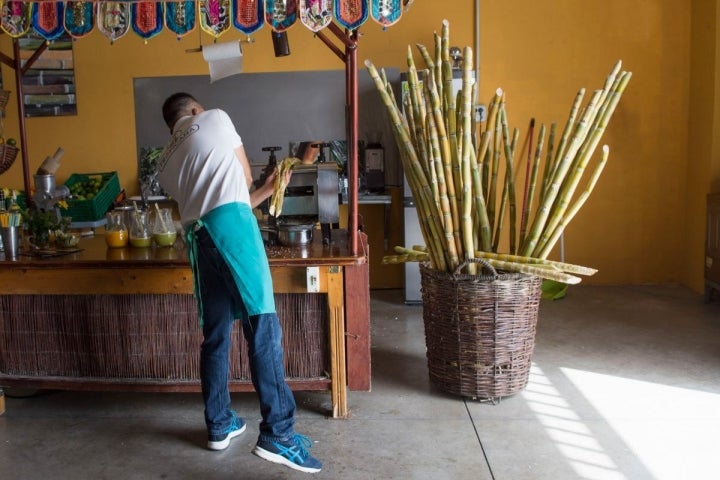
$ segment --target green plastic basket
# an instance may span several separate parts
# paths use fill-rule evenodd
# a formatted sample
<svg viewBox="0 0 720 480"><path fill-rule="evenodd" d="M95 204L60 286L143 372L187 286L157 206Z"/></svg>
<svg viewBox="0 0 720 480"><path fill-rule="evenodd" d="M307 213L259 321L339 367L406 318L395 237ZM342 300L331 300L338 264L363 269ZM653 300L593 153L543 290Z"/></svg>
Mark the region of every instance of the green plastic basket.
<svg viewBox="0 0 720 480"><path fill-rule="evenodd" d="M64 217L70 217L74 223L79 222L92 222L102 219L113 204L120 193L120 184L117 172L103 172L101 173L74 173L67 180L64 185L69 187L78 182L84 182L93 177L102 176L102 185L96 195L91 200L67 199L68 209L61 209L61 215Z"/></svg>

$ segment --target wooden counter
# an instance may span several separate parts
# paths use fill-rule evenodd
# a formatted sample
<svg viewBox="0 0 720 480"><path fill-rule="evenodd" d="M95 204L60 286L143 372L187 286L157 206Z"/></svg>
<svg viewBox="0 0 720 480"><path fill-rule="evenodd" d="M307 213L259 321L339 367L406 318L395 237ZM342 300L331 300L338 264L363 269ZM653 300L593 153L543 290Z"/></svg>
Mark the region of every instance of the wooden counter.
<svg viewBox="0 0 720 480"><path fill-rule="evenodd" d="M179 238L174 248L107 248L101 233L94 237L83 237L78 246L82 251L47 257L21 255L17 261L0 260L0 385L89 390L199 391L199 346L202 340L193 293L192 276L183 242ZM330 390L333 417L347 416L346 389L370 390L369 290L367 256L354 257L349 254L347 231L334 230L332 246L323 246L319 238L307 247L268 247L267 252L273 278L277 307L284 333L283 342L288 383L295 390ZM231 356L231 391L252 391L241 327L235 323ZM361 245L366 246L366 237L360 233Z"/></svg>

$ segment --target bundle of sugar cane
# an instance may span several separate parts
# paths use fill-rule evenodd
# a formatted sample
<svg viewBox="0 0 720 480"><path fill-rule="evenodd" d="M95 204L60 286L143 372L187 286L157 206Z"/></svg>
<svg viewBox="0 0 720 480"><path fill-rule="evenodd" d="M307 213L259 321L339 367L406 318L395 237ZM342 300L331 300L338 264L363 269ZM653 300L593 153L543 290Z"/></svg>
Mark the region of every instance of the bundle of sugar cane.
<svg viewBox="0 0 720 480"><path fill-rule="evenodd" d="M591 158L631 76L629 72L621 71L621 61L616 64L601 89L597 90L586 105L582 106L585 90L581 88L573 103L568 120L557 147L555 143L556 126L552 123L547 143L545 125L540 125L533 153L534 119L518 154L519 131L509 127L505 93L499 88L490 102L484 127L475 123L477 87L472 74L472 51L468 46L464 50L462 89L454 96L452 85L453 73L449 50L449 24L444 20L441 35L434 34L435 51L433 56L423 45L417 45L426 68L420 71L416 68L411 48L408 48L408 88L402 107L398 105L384 71L378 71L369 60L365 63L388 111L406 177L416 204L421 231L428 247L423 256L413 251L405 251L387 258L387 262L410 261L428 261L434 269L452 272L466 260L487 254L496 254L501 245L507 244L510 257L490 259L502 270L556 272L559 268L538 262L547 257L567 225L587 199L599 178L609 155L609 148L603 145L603 155L593 168L588 168ZM514 185L525 155L525 184L519 195ZM575 198L575 193L586 170L591 173L584 190ZM559 271L567 283L577 283L576 276ZM478 265L467 261L467 273L476 273ZM595 270L577 267L575 273L591 275ZM544 153L546 161L541 175L540 163Z"/></svg>
<svg viewBox="0 0 720 480"><path fill-rule="evenodd" d="M503 254L497 254L489 252L477 251L474 258L482 258L494 267L498 269L531 274L544 279L557 281L569 284L578 284L581 279L574 275L582 275L589 276L595 274L597 270L568 263L515 255ZM430 260L425 248L415 246L409 248L397 246L394 249L397 254L383 256L382 264L394 264L410 262L421 262Z"/></svg>
<svg viewBox="0 0 720 480"><path fill-rule="evenodd" d="M274 181L274 187L269 206L269 214L278 218L281 214L285 192L287 185L287 173L297 164L301 163L300 159L293 157L285 157L276 167L276 175Z"/></svg>

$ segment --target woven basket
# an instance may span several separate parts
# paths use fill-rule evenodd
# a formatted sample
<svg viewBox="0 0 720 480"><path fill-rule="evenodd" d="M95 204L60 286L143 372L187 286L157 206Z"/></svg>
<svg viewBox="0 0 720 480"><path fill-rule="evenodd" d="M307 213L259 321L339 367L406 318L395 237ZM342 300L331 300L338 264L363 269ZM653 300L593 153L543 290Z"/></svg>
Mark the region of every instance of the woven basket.
<svg viewBox="0 0 720 480"><path fill-rule="evenodd" d="M11 167L15 160L17 156L19 150L14 146L4 143L2 144L0 144L0 174L4 173Z"/></svg>
<svg viewBox="0 0 720 480"><path fill-rule="evenodd" d="M517 273L499 273L485 261L473 258L472 263L481 263L491 274L471 275L459 273L467 263L462 264L453 274L432 269L427 263L420 264L424 324L430 382L441 390L453 394L475 398L494 399L515 394L527 385L534 344L540 297L541 278Z"/></svg>
<svg viewBox="0 0 720 480"><path fill-rule="evenodd" d="M0 90L0 110L4 111L6 107L9 100L10 94L12 92L5 90Z"/></svg>

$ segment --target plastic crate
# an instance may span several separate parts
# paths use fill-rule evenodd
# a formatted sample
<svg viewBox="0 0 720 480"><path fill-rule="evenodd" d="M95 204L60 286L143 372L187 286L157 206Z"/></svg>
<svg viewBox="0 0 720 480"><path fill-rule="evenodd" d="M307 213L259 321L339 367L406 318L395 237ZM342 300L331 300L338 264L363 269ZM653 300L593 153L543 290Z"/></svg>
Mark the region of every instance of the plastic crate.
<svg viewBox="0 0 720 480"><path fill-rule="evenodd" d="M87 181L91 177L102 176L102 186L95 196L90 200L67 199L68 209L60 209L62 217L70 217L74 223L79 222L92 222L102 219L113 204L120 192L120 184L117 172L105 172L101 173L75 173L70 176L64 184L68 188L76 183Z"/></svg>

